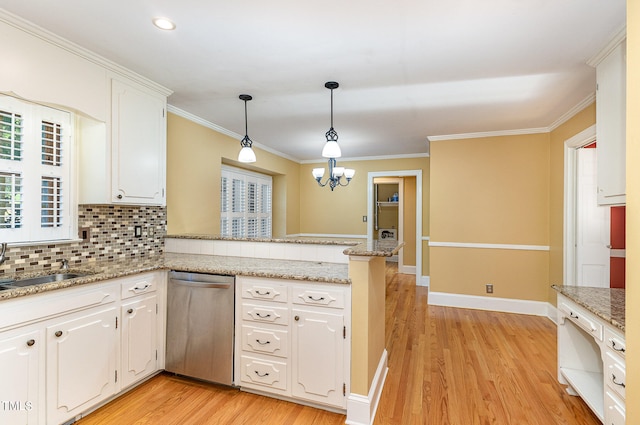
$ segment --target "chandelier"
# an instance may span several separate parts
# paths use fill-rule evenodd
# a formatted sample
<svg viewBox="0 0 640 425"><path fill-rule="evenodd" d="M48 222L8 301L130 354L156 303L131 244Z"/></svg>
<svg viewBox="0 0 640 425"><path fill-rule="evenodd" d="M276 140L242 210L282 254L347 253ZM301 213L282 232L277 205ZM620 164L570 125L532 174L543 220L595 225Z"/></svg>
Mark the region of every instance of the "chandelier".
<svg viewBox="0 0 640 425"><path fill-rule="evenodd" d="M325 172L325 168L313 168L312 173L318 184L322 187L328 185L332 191L338 186L347 186L355 174L355 170L337 166L336 158L341 157L341 150L338 144L338 135L333 126L333 90L340 86L337 82L330 81L325 83L325 87L331 91L331 124L330 129L325 133L326 142L322 151L322 156L328 159L329 176L325 182L321 182ZM345 180L341 179L344 175Z"/></svg>

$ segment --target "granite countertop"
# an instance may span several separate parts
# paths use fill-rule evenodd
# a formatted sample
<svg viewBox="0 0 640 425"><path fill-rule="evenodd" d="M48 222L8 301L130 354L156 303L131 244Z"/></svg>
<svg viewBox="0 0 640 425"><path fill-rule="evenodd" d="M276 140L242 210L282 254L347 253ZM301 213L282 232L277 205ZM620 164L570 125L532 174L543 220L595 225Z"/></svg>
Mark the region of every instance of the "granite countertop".
<svg viewBox="0 0 640 425"><path fill-rule="evenodd" d="M72 267L64 272L87 274L84 276L60 281L10 289L0 291L0 301L25 296L66 288L73 287L155 270L176 270L215 274L236 275L330 283L351 284L348 274L348 264L302 261L266 259L186 254L166 253L160 256L133 258L89 263L80 267ZM41 276L48 273L26 273L15 276L19 279ZM61 270L51 270L49 273L62 272Z"/></svg>
<svg viewBox="0 0 640 425"><path fill-rule="evenodd" d="M235 241L250 242L266 242L281 243L304 244L331 245L337 245L352 246L362 243L358 240L343 240L316 238L245 238L240 238L207 234L170 234L165 236L165 239L186 239L209 240Z"/></svg>
<svg viewBox="0 0 640 425"><path fill-rule="evenodd" d="M625 290L616 288L604 288L561 285L552 285L553 289L585 308L607 322L615 326L624 332L625 329Z"/></svg>
<svg viewBox="0 0 640 425"><path fill-rule="evenodd" d="M398 242L395 240L368 240L368 241L344 250L344 255L359 256L375 256L390 257L398 253L400 249L404 246L404 242Z"/></svg>

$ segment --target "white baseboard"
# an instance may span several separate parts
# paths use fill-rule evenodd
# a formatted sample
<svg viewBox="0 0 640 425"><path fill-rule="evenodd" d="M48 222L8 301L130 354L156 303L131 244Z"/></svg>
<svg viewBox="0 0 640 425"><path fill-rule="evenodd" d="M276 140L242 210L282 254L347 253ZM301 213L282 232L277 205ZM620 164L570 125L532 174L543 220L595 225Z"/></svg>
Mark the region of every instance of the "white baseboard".
<svg viewBox="0 0 640 425"><path fill-rule="evenodd" d="M345 423L349 425L372 425L374 421L379 402L388 371L387 360L387 352L385 348L383 352L376 371L369 394L367 396L351 393L347 400L347 417Z"/></svg>
<svg viewBox="0 0 640 425"><path fill-rule="evenodd" d="M513 313L550 317L551 312L549 308L550 304L547 302L514 299L456 294L430 291L428 298L428 304L432 305L453 307L474 309L495 311Z"/></svg>
<svg viewBox="0 0 640 425"><path fill-rule="evenodd" d="M549 303L548 302L548 306L547 317L551 320L557 325L558 325L558 311L556 307Z"/></svg>
<svg viewBox="0 0 640 425"><path fill-rule="evenodd" d="M420 278L416 280L416 286L430 287L430 276L421 276Z"/></svg>
<svg viewBox="0 0 640 425"><path fill-rule="evenodd" d="M416 266L411 266L403 265L401 268L400 266L398 272L404 274L411 274L415 275L416 273Z"/></svg>

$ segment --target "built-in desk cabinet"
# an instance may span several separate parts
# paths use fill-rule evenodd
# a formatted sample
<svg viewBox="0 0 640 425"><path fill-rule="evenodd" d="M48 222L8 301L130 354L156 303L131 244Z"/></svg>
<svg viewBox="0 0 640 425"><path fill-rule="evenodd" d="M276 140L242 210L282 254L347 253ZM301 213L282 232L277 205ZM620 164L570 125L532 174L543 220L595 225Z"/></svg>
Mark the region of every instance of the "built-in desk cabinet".
<svg viewBox="0 0 640 425"><path fill-rule="evenodd" d="M236 282L236 359L235 384L244 389L291 399L326 408L345 410L348 391L350 348L350 285L315 283L238 276Z"/></svg>
<svg viewBox="0 0 640 425"><path fill-rule="evenodd" d="M558 379L563 384L567 384L567 393L580 396L598 417L602 421L607 425L625 425L625 335L617 328L593 314L561 294L558 294Z"/></svg>
<svg viewBox="0 0 640 425"><path fill-rule="evenodd" d="M0 423L23 424L61 424L104 403L121 391L164 367L163 361L164 345L164 316L156 313L163 310L166 284L166 272L150 272L128 277L22 297L0 302L0 400L7 403L4 409L0 408Z"/></svg>

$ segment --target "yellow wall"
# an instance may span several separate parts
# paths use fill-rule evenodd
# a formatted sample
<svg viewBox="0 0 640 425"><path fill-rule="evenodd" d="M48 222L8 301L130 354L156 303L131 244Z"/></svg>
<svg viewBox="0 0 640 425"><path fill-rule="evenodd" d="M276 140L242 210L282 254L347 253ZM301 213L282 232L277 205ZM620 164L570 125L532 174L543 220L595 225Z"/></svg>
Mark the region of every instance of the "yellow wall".
<svg viewBox="0 0 640 425"><path fill-rule="evenodd" d="M273 176L273 237L280 237L290 234L299 233L300 204L298 183L299 177L299 164L264 151L255 149L258 160L255 166L239 165L236 161L239 148L239 141L179 116L169 113L167 125L167 226L169 234L188 233L218 234L220 218L220 176L222 163L239 166Z"/></svg>
<svg viewBox="0 0 640 425"><path fill-rule="evenodd" d="M549 240L549 134L527 135L441 141L431 142L431 242L441 242L546 246ZM495 297L546 301L548 284L548 251L437 247L431 247L430 283L432 291L484 296L486 283L493 283Z"/></svg>
<svg viewBox="0 0 640 425"><path fill-rule="evenodd" d="M640 333L640 286L635 282L640 281L640 223L640 149L640 83L638 77L640 70L640 1L627 1L627 121L626 174L627 211L626 228L627 235L626 248L626 279L628 283L626 287L626 338L627 348L630 355L626 357L626 377L627 381L626 392L626 424L640 424L640 404L634 401L640 401Z"/></svg>
<svg viewBox="0 0 640 425"><path fill-rule="evenodd" d="M415 248L416 244L416 177L404 177L404 196L402 202L404 203L403 210L404 215L403 220L404 227L403 232L403 238L405 245L403 248L403 264L409 266L416 265L416 252ZM423 275L428 274L423 271ZM424 264L428 264L426 261Z"/></svg>
<svg viewBox="0 0 640 425"><path fill-rule="evenodd" d="M337 188L332 192L328 187L320 188L311 175L311 170L316 167L322 166L326 167L327 163L301 164L300 169L300 233L313 234L328 234L367 235L367 223L362 221L362 217L367 215L367 184L369 172L405 171L410 170L422 170L422 189L423 193L422 212L422 236L428 236L429 222L429 201L430 157L412 158L363 161L339 161L338 165L356 169L355 177L349 186ZM428 246L423 242L422 251L422 275L429 276L429 263Z"/></svg>

